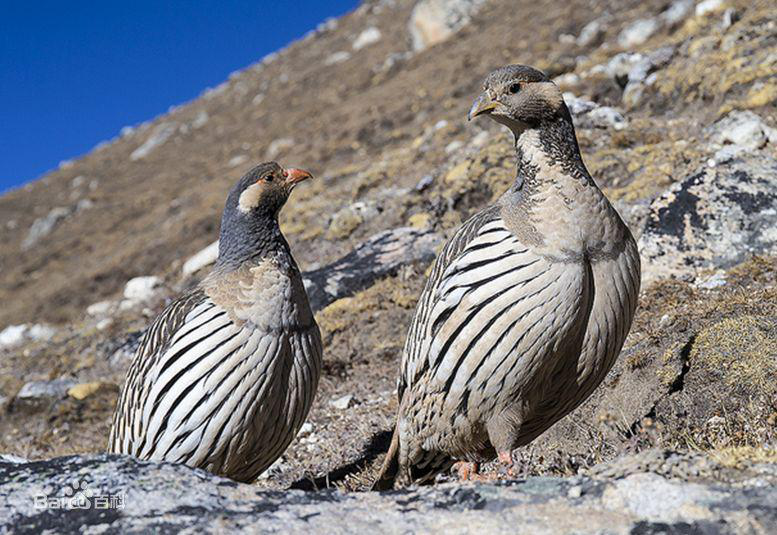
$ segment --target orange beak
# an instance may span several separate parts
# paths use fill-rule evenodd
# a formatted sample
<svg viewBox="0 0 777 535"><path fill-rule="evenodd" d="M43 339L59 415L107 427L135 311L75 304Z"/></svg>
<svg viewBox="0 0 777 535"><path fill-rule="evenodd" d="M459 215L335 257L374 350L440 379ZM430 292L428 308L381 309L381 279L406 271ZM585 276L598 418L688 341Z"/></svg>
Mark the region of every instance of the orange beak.
<svg viewBox="0 0 777 535"><path fill-rule="evenodd" d="M303 181L308 179L312 179L313 177L310 173L304 170L295 168L289 168L284 171L286 178L287 184L291 185L295 185Z"/></svg>

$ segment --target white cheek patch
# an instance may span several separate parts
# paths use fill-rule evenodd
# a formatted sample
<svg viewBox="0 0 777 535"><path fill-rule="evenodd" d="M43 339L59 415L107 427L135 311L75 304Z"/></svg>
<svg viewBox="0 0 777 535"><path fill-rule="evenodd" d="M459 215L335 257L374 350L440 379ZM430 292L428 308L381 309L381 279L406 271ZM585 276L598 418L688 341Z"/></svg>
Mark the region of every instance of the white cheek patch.
<svg viewBox="0 0 777 535"><path fill-rule="evenodd" d="M239 197L238 208L243 213L247 213L258 206L262 193L261 185L257 184L254 184L244 190Z"/></svg>

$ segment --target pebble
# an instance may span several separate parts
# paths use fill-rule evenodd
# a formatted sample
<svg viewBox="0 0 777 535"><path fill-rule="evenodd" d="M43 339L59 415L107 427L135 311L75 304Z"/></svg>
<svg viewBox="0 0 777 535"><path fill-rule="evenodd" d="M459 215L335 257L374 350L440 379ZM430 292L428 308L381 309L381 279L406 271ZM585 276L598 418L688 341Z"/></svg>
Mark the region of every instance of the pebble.
<svg viewBox="0 0 777 535"><path fill-rule="evenodd" d="M133 278L126 283L123 294L125 299L133 303L142 303L150 300L156 295L156 290L161 283L160 278L155 276L143 276Z"/></svg>
<svg viewBox="0 0 777 535"><path fill-rule="evenodd" d="M660 25L658 20L653 17L648 19L641 19L636 21L625 28L619 35L617 39L618 43L622 48L627 49L643 44L659 29Z"/></svg>
<svg viewBox="0 0 777 535"><path fill-rule="evenodd" d="M380 41L382 35L379 29L375 27L369 27L363 31L357 36L352 45L353 49L357 51L365 47Z"/></svg>
<svg viewBox="0 0 777 535"><path fill-rule="evenodd" d="M349 408L354 403L354 397L350 393L339 398L329 401L329 405L334 409L343 410Z"/></svg>
<svg viewBox="0 0 777 535"><path fill-rule="evenodd" d="M185 277L195 273L204 267L214 263L218 257L218 252L219 242L216 240L192 256L183 264L182 273Z"/></svg>

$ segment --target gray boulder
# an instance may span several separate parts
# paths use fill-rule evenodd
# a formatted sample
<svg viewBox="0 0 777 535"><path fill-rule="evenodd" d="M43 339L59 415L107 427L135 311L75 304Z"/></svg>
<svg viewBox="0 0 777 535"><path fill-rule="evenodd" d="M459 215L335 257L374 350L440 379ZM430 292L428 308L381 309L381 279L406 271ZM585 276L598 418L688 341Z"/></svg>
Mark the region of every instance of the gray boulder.
<svg viewBox="0 0 777 535"><path fill-rule="evenodd" d="M14 463L0 461L0 530L23 532L90 533L210 532L313 533L764 533L773 530L777 516L777 493L775 465L760 466L734 484L708 481L691 482L654 473L638 462L620 469L619 478L578 476L571 478L532 477L525 480L477 485L449 484L384 493L344 493L336 491L265 491L180 465L137 461L127 456L93 455L56 458L40 462Z"/></svg>
<svg viewBox="0 0 777 535"><path fill-rule="evenodd" d="M744 152L724 164L703 168L684 180L673 185L652 203L645 228L638 242L642 258L643 284L667 277L693 277L701 269L732 267L753 254L777 254L777 160L765 154Z"/></svg>

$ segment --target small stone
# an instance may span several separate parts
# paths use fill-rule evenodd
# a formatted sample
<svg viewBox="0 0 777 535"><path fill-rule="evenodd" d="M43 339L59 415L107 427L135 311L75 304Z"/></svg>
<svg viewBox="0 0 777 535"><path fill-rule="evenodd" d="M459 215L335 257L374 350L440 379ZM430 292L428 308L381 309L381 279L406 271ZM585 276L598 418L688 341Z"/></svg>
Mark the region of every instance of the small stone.
<svg viewBox="0 0 777 535"><path fill-rule="evenodd" d="M641 19L636 21L625 28L619 35L617 39L618 43L622 48L627 49L643 44L659 29L660 25L657 19L653 18Z"/></svg>
<svg viewBox="0 0 777 535"><path fill-rule="evenodd" d="M26 336L35 341L47 341L51 339L56 333L56 329L50 326L41 324L34 324L29 327Z"/></svg>
<svg viewBox="0 0 777 535"><path fill-rule="evenodd" d="M412 41L413 49L419 51L447 39L470 22L471 18L485 2L484 0L420 0L413 9L408 26Z"/></svg>
<svg viewBox="0 0 777 535"><path fill-rule="evenodd" d="M443 119L443 120L438 121L433 127L434 130L437 131L442 129L448 126L448 121Z"/></svg>
<svg viewBox="0 0 777 535"><path fill-rule="evenodd" d="M765 145L768 139L768 128L763 122L760 116L750 111L737 111L731 112L723 118L715 123L711 128L713 142L721 144L725 144L729 143L751 149L758 149Z"/></svg>
<svg viewBox="0 0 777 535"><path fill-rule="evenodd" d="M665 24L669 26L673 26L681 22L692 10L694 6L693 0L674 0L667 9L660 14L660 17Z"/></svg>
<svg viewBox="0 0 777 535"><path fill-rule="evenodd" d="M97 322L96 327L97 330L100 331L106 330L108 328L113 325L114 321L110 318L104 318Z"/></svg>
<svg viewBox="0 0 777 535"><path fill-rule="evenodd" d="M20 325L11 325L0 331L0 348L8 348L16 346L24 342L28 328L26 324Z"/></svg>
<svg viewBox="0 0 777 535"><path fill-rule="evenodd" d="M73 213L73 209L66 207L56 207L51 210L46 217L36 219L31 226L27 236L22 243L22 248L25 249L29 248L42 238L50 234L59 223Z"/></svg>
<svg viewBox="0 0 777 535"><path fill-rule="evenodd" d="M451 142L444 149L446 154L451 154L457 151L462 148L465 144L461 141L459 140L455 140Z"/></svg>
<svg viewBox="0 0 777 535"><path fill-rule="evenodd" d="M351 54L346 51L338 51L330 55L324 60L324 64L328 66L344 62L351 58Z"/></svg>
<svg viewBox="0 0 777 535"><path fill-rule="evenodd" d="M290 138L280 138L271 142L267 150L267 155L269 159L273 159L277 156L282 152L294 146L294 140Z"/></svg>
<svg viewBox="0 0 777 535"><path fill-rule="evenodd" d="M228 167L236 167L241 165L248 161L248 156L241 154L242 155L237 155L231 158L228 163L227 162Z"/></svg>
<svg viewBox="0 0 777 535"><path fill-rule="evenodd" d="M357 51L365 47L380 41L382 35L379 29L375 27L369 27L360 33L358 37L354 41L352 45L353 49Z"/></svg>
<svg viewBox="0 0 777 535"><path fill-rule="evenodd" d="M696 4L695 13L698 17L705 16L722 10L727 6L723 0L705 0Z"/></svg>
<svg viewBox="0 0 777 535"><path fill-rule="evenodd" d="M209 116L207 112L203 110L204 111L200 111L192 122L191 126L195 129L198 129L205 125L209 120Z"/></svg>
<svg viewBox="0 0 777 535"><path fill-rule="evenodd" d="M408 225L414 228L420 229L424 229L430 227L431 221L431 214L425 213L418 213L411 216L408 220Z"/></svg>
<svg viewBox="0 0 777 535"><path fill-rule="evenodd" d="M581 115L591 111L597 107L597 104L591 101L576 97L572 92L563 92L563 98L570 112L574 116Z"/></svg>
<svg viewBox="0 0 777 535"><path fill-rule="evenodd" d="M72 386L67 391L67 395L77 400L83 400L99 392L109 390L116 390L119 388L114 384L97 381L95 382L83 383Z"/></svg>
<svg viewBox="0 0 777 535"><path fill-rule="evenodd" d="M77 189L81 187L86 182L86 178L84 176L80 175L74 178L71 182L71 188L73 189Z"/></svg>
<svg viewBox="0 0 777 535"><path fill-rule="evenodd" d="M695 285L697 288L706 289L712 289L727 285L726 275L724 271L719 271L697 282Z"/></svg>
<svg viewBox="0 0 777 535"><path fill-rule="evenodd" d="M142 276L131 279L126 283L123 295L126 300L137 303L141 303L151 300L156 294L156 290L161 284L159 277L153 276Z"/></svg>
<svg viewBox="0 0 777 535"><path fill-rule="evenodd" d="M182 273L184 277L191 275L203 268L215 262L218 257L218 252L219 242L216 240L189 258L184 264L182 268Z"/></svg>
<svg viewBox="0 0 777 535"><path fill-rule="evenodd" d="M468 177L470 162L468 161L463 161L452 168L446 175L444 179L445 182L450 184L464 179Z"/></svg>
<svg viewBox="0 0 777 535"><path fill-rule="evenodd" d="M473 137L470 143L472 146L477 148L485 146L488 141L489 137L489 133L486 131L481 131Z"/></svg>
<svg viewBox="0 0 777 535"><path fill-rule="evenodd" d="M116 303L112 301L102 301L94 303L88 306L86 310L87 315L97 317L106 316L112 313L116 306Z"/></svg>
<svg viewBox="0 0 777 535"><path fill-rule="evenodd" d="M425 190L432 185L434 181L434 177L431 175L425 175L415 186L416 191L421 192Z"/></svg>
<svg viewBox="0 0 777 535"><path fill-rule="evenodd" d="M604 34L604 29L601 21L597 19L586 24L582 29L576 40L576 44L581 47L585 47L594 44L602 38Z"/></svg>
<svg viewBox="0 0 777 535"><path fill-rule="evenodd" d="M313 426L310 422L306 422L304 423L303 423L299 431L299 434L302 435L310 434L313 430Z"/></svg>
<svg viewBox="0 0 777 535"><path fill-rule="evenodd" d="M625 129L628 125L628 123L622 114L615 109L607 106L602 106L590 111L587 115L593 122L595 126L602 127L611 127L616 130L620 130Z"/></svg>
<svg viewBox="0 0 777 535"><path fill-rule="evenodd" d="M581 497L582 495L582 487L579 485L574 485L568 489L567 496L571 499L576 499Z"/></svg>
<svg viewBox="0 0 777 535"><path fill-rule="evenodd" d="M170 122L163 122L158 125L144 143L131 153L130 160L135 161L146 157L156 148L164 143L174 134L177 129L177 124Z"/></svg>
<svg viewBox="0 0 777 535"><path fill-rule="evenodd" d="M47 404L66 397L68 390L77 383L72 379L61 378L56 380L46 381L32 381L25 383L15 398L13 403L15 408L36 409L42 408Z"/></svg>
<svg viewBox="0 0 777 535"><path fill-rule="evenodd" d="M253 97L252 101L252 105L257 106L263 102L266 96L262 93L258 93Z"/></svg>
<svg viewBox="0 0 777 535"><path fill-rule="evenodd" d="M362 224L364 220L360 213L351 207L345 207L334 214L330 223L328 234L329 238L340 239L346 238L352 234L352 232Z"/></svg>
<svg viewBox="0 0 777 535"><path fill-rule="evenodd" d="M343 410L349 408L354 403L354 397L350 393L339 398L329 401L329 405L334 409Z"/></svg>
<svg viewBox="0 0 777 535"><path fill-rule="evenodd" d="M631 109L635 108L640 102L644 96L645 86L643 83L637 82L634 83L630 82L624 90L622 98L624 104Z"/></svg>

